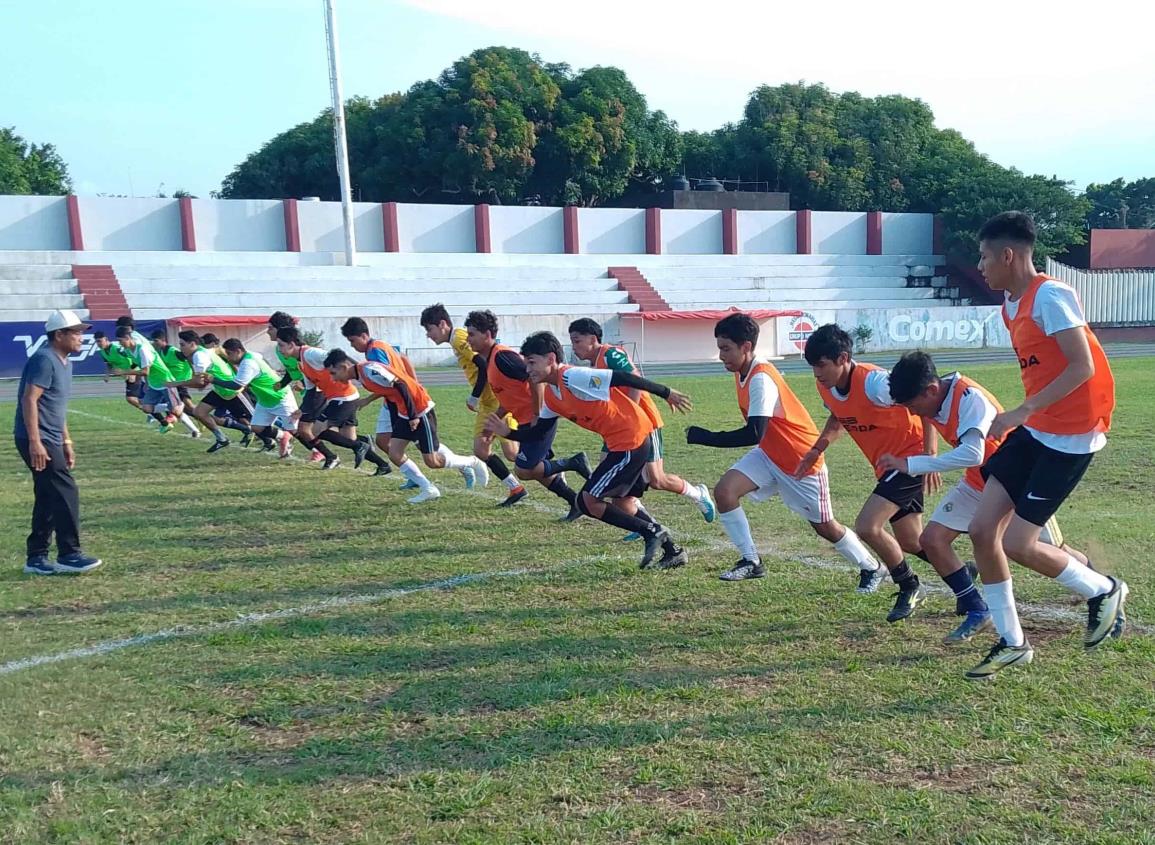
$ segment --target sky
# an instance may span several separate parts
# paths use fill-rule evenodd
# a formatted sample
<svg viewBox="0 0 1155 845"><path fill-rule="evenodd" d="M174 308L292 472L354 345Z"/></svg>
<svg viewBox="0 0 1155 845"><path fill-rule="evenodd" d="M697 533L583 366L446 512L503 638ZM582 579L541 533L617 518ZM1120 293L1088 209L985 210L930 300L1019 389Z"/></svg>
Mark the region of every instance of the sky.
<svg viewBox="0 0 1155 845"><path fill-rule="evenodd" d="M734 0L699 2L623 0L490 0L336 0L344 96L379 96L427 80L473 49L496 45L518 47L577 68L610 64L623 68L646 98L685 129L709 130L739 118L749 93L758 85L805 81L871 96L898 93L928 102L940 127L955 128L998 163L1071 181L1080 189L1092 182L1155 176L1155 69L1149 38L1152 14L1145 3L1107 0L1065 8L1064 0L948 3L923 0L826 0L822 4ZM54 143L69 166L76 193L150 196L182 189L207 197L235 165L277 133L318 114L330 101L321 0L0 0L0 126L12 126L29 141Z"/></svg>

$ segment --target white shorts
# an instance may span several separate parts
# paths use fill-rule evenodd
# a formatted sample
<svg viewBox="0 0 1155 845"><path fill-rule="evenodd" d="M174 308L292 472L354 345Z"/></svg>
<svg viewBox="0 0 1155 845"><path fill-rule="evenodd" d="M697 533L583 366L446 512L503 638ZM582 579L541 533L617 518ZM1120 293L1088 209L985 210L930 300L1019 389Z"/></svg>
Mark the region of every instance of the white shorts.
<svg viewBox="0 0 1155 845"><path fill-rule="evenodd" d="M391 405L387 402L383 400L377 420L375 433L379 435L384 434L391 434L393 429Z"/></svg>
<svg viewBox="0 0 1155 845"><path fill-rule="evenodd" d="M272 407L266 407L258 404L254 409L251 422L253 427L266 427L279 420L282 427L288 431L297 431L297 422L294 415L298 412L298 406L294 394L289 390L279 405Z"/></svg>
<svg viewBox="0 0 1155 845"><path fill-rule="evenodd" d="M943 497L930 518L930 522L936 522L951 530L961 533L968 533L970 524L977 510L982 494L964 480L960 480L955 487L951 488ZM1063 544L1063 537L1056 520L1053 516L1044 525L1040 534L1040 540L1044 543L1058 547Z"/></svg>
<svg viewBox="0 0 1155 845"><path fill-rule="evenodd" d="M818 472L799 480L779 468L761 448L755 447L748 452L731 467L751 480L758 488L748 495L752 501L761 502L778 495L791 511L812 523L824 523L834 518L830 499L827 470L825 466Z"/></svg>

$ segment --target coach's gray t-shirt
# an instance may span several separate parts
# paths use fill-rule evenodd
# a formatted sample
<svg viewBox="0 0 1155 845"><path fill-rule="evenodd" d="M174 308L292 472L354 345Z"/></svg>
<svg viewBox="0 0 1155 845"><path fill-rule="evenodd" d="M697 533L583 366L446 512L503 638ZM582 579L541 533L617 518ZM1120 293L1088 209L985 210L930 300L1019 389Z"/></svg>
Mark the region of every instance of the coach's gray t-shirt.
<svg viewBox="0 0 1155 845"><path fill-rule="evenodd" d="M45 345L30 358L24 368L18 390L14 434L16 440L26 441L30 439L24 418L23 400L28 384L40 386L44 391L37 403L40 438L45 444L63 445L67 405L71 390L72 370L71 361L63 360L49 345Z"/></svg>

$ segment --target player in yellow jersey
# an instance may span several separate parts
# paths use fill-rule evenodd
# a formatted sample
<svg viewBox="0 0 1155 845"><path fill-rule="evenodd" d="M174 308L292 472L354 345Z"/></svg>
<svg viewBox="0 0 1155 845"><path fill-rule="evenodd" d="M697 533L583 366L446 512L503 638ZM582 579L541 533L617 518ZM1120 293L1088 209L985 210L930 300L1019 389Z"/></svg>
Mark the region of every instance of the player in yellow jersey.
<svg viewBox="0 0 1155 845"><path fill-rule="evenodd" d="M472 389L466 403L469 410L475 413L473 452L508 489L508 494L501 506L512 505L526 497L527 491L501 458L492 452L493 436L485 432L484 426L488 417L498 409L499 403L487 381L487 362L468 345L466 328L455 328L445 307L439 303L425 308L420 315L420 322L428 338L438 346L448 342ZM507 460L515 460L518 451L517 444L499 437L502 451ZM517 423L508 413L504 419L511 429L516 429Z"/></svg>

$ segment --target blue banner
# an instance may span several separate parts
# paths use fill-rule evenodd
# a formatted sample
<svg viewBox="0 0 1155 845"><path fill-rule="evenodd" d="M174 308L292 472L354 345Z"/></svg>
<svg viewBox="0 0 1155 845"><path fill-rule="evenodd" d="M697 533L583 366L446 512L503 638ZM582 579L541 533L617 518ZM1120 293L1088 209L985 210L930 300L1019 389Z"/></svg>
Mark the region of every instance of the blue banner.
<svg viewBox="0 0 1155 845"><path fill-rule="evenodd" d="M9 322L0 324L0 378L19 378L29 357L41 348L47 342L43 322ZM84 335L84 342L80 351L71 357L74 375L103 375L106 371L105 363L99 354L92 333L102 329L110 339L115 339L115 321L93 321L91 330ZM154 330L166 330L166 323L162 319L136 322L136 330L148 338Z"/></svg>

